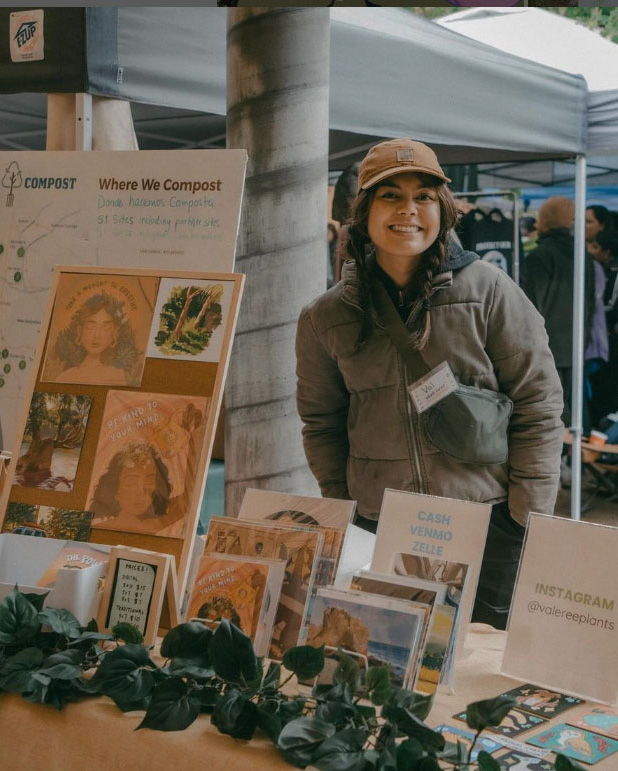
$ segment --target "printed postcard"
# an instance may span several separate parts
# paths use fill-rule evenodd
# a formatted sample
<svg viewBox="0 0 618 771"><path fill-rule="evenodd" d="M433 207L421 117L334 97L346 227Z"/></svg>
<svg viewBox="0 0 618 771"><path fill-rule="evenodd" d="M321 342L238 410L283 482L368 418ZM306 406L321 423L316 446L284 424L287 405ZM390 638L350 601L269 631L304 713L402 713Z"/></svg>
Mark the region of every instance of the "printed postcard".
<svg viewBox="0 0 618 771"><path fill-rule="evenodd" d="M90 535L92 516L92 512L12 502L8 504L7 512L1 532L12 532L43 537L48 537L63 540L88 541Z"/></svg>
<svg viewBox="0 0 618 771"><path fill-rule="evenodd" d="M563 723L554 726L539 734L525 740L530 744L565 755L577 761L581 761L592 765L618 751L618 741L581 729Z"/></svg>
<svg viewBox="0 0 618 771"><path fill-rule="evenodd" d="M514 698L520 709L549 718L553 717L584 702L582 699L528 684L507 691L504 695Z"/></svg>
<svg viewBox="0 0 618 771"><path fill-rule="evenodd" d="M295 495L273 491L249 488L245 493L239 514L239 519L268 519L278 521L288 521L303 525L309 525L333 528L344 530L353 518L356 505L354 501Z"/></svg>
<svg viewBox="0 0 618 771"><path fill-rule="evenodd" d="M187 618L197 618L207 621L215 621L225 617L255 642L270 569L269 563L248 560L226 559L224 555L205 554L201 559L197 577L188 606Z"/></svg>
<svg viewBox="0 0 618 771"><path fill-rule="evenodd" d="M82 569L109 562L109 550L105 547L98 547L93 544L74 544L66 544L46 569L36 585L40 587L51 588L55 585L58 573L61 568L78 569Z"/></svg>
<svg viewBox="0 0 618 771"><path fill-rule="evenodd" d="M495 727L490 727L486 730L509 737L518 735L526 731L537 728L547 723L547 719L530 713L526 713L518 709L512 709L507 715L499 726ZM466 712L465 711L452 716L456 719L466 722Z"/></svg>
<svg viewBox="0 0 618 771"><path fill-rule="evenodd" d="M554 771L554 763L543 758L539 758L516 751L509 751L507 754L496 757L503 769L513 769L513 771Z"/></svg>
<svg viewBox="0 0 618 771"><path fill-rule="evenodd" d="M568 722L573 725L618 740L618 710L599 706L591 708L588 712L582 714L576 719Z"/></svg>
<svg viewBox="0 0 618 771"><path fill-rule="evenodd" d="M422 655L414 684L414 690L427 694L434 694L442 677L449 652L451 638L455 619L456 609L451 606L440 604L436 604L433 611Z"/></svg>
<svg viewBox="0 0 618 771"><path fill-rule="evenodd" d="M59 278L44 357L41 380L48 382L140 387L145 360L147 340L159 281L157 277L118 275L65 273Z"/></svg>
<svg viewBox="0 0 618 771"><path fill-rule="evenodd" d="M218 362L221 357L224 335L230 320L231 303L234 286L234 281L195 279L165 278L161 280L146 354L150 357L193 361Z"/></svg>
<svg viewBox="0 0 618 771"><path fill-rule="evenodd" d="M248 522L233 518L213 517L209 525L205 550L214 554L233 554L286 560L286 568L271 641L270 658L281 659L287 649L297 645L303 624L308 599L313 590L316 559L322 548L324 537L318 530L278 527L271 522L268 526L258 522Z"/></svg>
<svg viewBox="0 0 618 771"><path fill-rule="evenodd" d="M458 562L450 562L445 560L435 559L407 553L396 553L393 560L392 571L395 575L412 576L427 580L436 581L444 584L448 587L446 603L455 607L459 607L464 588L465 581L468 570L468 565Z"/></svg>
<svg viewBox="0 0 618 771"><path fill-rule="evenodd" d="M92 400L90 396L55 393L33 392L13 482L15 486L32 487L60 492L69 492L73 490Z"/></svg>
<svg viewBox="0 0 618 771"><path fill-rule="evenodd" d="M203 397L110 390L107 395L88 497L88 509L94 512L92 527L172 537L183 537L186 519L195 482L196 468L210 402L209 398Z"/></svg>
<svg viewBox="0 0 618 771"><path fill-rule="evenodd" d="M360 592L348 592L335 590L319 589L314 601L306 643L317 647L322 645L354 652L366 657L370 666L390 665L392 680L399 686L404 685L410 662L417 652L425 616L422 611L412 608L405 601L386 600L382 597L367 595Z"/></svg>
<svg viewBox="0 0 618 771"><path fill-rule="evenodd" d="M471 747L474 740L474 733L469 730L453 726L445 725L440 725L433 729L443 735L446 740L453 743L462 742L467 748ZM475 762L480 751L483 750L490 754L501 748L501 744L487 736L482 734L477 741L471 756L471 761Z"/></svg>

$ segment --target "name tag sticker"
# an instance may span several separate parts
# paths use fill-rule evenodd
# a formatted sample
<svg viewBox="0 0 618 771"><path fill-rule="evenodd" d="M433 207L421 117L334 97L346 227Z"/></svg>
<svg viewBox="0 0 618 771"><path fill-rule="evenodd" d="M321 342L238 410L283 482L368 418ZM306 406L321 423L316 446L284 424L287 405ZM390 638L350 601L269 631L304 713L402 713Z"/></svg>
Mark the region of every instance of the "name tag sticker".
<svg viewBox="0 0 618 771"><path fill-rule="evenodd" d="M408 387L408 391L415 407L418 413L422 413L439 402L457 389L458 384L448 363L444 361L424 376Z"/></svg>

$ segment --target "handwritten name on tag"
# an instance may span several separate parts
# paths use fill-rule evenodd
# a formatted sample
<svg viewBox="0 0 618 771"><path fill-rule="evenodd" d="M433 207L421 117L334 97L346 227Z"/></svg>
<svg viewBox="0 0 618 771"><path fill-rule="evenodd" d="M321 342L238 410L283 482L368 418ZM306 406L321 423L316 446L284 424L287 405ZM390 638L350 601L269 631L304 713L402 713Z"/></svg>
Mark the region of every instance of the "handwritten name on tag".
<svg viewBox="0 0 618 771"><path fill-rule="evenodd" d="M433 369L429 373L412 384L408 389L412 401L418 413L421 413L433 406L457 389L458 385L456 380L448 363L445 361Z"/></svg>

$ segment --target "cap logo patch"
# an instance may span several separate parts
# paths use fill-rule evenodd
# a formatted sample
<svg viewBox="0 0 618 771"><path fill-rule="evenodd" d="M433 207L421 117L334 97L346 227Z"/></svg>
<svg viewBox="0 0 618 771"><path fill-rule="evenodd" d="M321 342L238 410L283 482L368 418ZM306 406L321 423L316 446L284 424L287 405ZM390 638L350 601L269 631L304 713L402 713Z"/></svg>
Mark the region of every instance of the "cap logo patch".
<svg viewBox="0 0 618 771"><path fill-rule="evenodd" d="M413 149L401 149L397 151L397 162L413 162L414 158L413 157Z"/></svg>

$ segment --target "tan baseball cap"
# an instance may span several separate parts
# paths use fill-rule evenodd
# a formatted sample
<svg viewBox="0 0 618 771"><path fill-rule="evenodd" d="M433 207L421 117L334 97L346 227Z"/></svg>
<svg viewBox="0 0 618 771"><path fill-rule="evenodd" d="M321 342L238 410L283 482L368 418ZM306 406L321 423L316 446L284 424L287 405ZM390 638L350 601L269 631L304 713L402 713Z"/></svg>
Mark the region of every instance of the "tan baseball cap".
<svg viewBox="0 0 618 771"><path fill-rule="evenodd" d="M444 173L433 150L425 144L405 138L385 141L376 145L370 149L360 165L358 180L359 189L366 190L385 178L401 173L408 172L426 173L436 177L446 182L452 181Z"/></svg>

